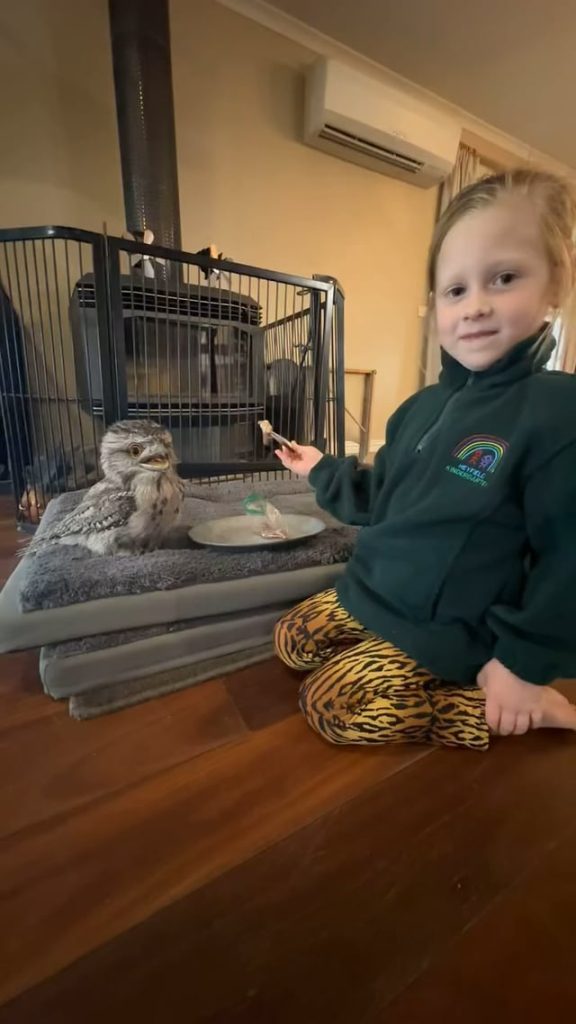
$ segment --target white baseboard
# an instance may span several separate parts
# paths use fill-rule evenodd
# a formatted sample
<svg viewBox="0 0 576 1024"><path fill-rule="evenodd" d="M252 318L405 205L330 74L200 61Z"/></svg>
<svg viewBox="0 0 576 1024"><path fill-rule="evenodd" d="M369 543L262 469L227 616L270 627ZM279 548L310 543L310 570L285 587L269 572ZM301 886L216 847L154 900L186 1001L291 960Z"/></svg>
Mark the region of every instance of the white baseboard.
<svg viewBox="0 0 576 1024"><path fill-rule="evenodd" d="M359 443L352 441L345 441L345 451L346 455L358 455L359 451ZM371 440L369 447L369 453L376 453L386 442L382 439L380 440Z"/></svg>

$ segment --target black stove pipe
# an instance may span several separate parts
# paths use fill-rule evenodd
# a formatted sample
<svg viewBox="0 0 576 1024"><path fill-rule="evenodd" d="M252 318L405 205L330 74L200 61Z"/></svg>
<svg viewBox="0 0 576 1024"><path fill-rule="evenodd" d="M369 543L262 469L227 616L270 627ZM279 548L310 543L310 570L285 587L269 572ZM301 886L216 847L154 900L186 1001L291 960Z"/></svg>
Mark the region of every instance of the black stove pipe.
<svg viewBox="0 0 576 1024"><path fill-rule="evenodd" d="M109 0L109 8L115 91L127 228L137 239L142 239L145 229L152 229L155 244L176 249L181 249L181 237L174 112L171 66L168 0Z"/></svg>

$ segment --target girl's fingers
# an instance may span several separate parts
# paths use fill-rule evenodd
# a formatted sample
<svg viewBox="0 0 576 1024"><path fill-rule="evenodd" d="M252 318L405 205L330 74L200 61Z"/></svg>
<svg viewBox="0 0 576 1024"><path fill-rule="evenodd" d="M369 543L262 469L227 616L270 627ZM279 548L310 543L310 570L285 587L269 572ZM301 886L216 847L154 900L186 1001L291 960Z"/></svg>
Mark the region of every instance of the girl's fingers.
<svg viewBox="0 0 576 1024"><path fill-rule="evenodd" d="M516 730L517 718L517 714L503 709L500 716L500 720L498 730L498 734L502 736L506 736L514 734Z"/></svg>
<svg viewBox="0 0 576 1024"><path fill-rule="evenodd" d="M516 722L514 730L514 735L522 735L528 732L531 727L531 717L529 712L519 712L516 717Z"/></svg>
<svg viewBox="0 0 576 1024"><path fill-rule="evenodd" d="M275 450L275 454L280 460L285 467L290 469L297 468L301 462L301 458L296 454L287 448L283 447L283 448Z"/></svg>
<svg viewBox="0 0 576 1024"><path fill-rule="evenodd" d="M493 733L498 734L500 722L500 709L498 705L490 701L487 701L485 715L486 721L488 726Z"/></svg>

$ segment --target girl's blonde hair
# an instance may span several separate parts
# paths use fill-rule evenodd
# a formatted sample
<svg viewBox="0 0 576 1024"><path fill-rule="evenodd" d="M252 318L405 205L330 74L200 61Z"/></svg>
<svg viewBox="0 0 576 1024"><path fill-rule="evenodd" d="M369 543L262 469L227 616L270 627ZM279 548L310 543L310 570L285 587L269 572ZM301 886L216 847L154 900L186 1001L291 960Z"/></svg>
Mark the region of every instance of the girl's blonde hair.
<svg viewBox="0 0 576 1024"><path fill-rule="evenodd" d="M466 214L502 200L509 196L525 196L532 202L539 215L543 238L550 264L551 275L557 298L554 315L562 317L563 329L573 337L576 333L576 288L574 235L576 231L576 195L569 183L549 172L526 168L518 168L481 179L465 188L455 196L437 222L429 251L427 280L431 301L436 287L436 271L439 254L445 238L454 225Z"/></svg>

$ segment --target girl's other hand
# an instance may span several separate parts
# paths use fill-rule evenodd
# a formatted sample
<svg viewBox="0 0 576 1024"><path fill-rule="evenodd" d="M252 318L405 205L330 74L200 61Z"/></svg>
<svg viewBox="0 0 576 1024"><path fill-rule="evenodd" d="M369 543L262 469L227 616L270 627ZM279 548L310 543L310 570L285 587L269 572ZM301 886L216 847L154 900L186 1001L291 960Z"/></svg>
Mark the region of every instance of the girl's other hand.
<svg viewBox="0 0 576 1024"><path fill-rule="evenodd" d="M538 686L523 680L514 674L495 658L483 667L478 676L478 683L486 695L486 721L492 732L498 735L519 735L535 728L556 728L576 730L576 707L569 703L566 697L550 686Z"/></svg>
<svg viewBox="0 0 576 1024"><path fill-rule="evenodd" d="M275 451L276 456L279 458L285 468L303 477L307 477L311 471L319 462L323 458L323 454L320 450L313 446L307 446L299 445L295 442L291 442L291 448L283 447Z"/></svg>

